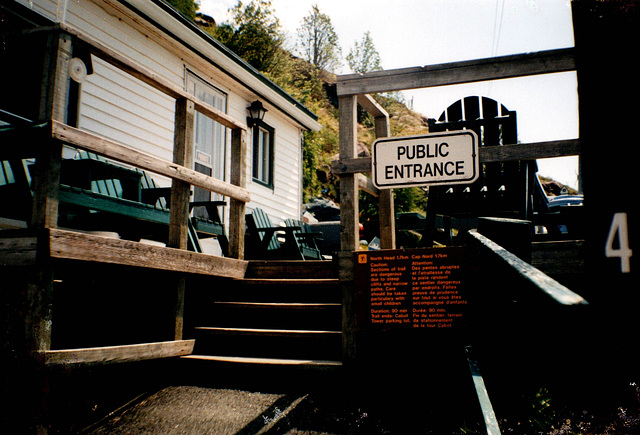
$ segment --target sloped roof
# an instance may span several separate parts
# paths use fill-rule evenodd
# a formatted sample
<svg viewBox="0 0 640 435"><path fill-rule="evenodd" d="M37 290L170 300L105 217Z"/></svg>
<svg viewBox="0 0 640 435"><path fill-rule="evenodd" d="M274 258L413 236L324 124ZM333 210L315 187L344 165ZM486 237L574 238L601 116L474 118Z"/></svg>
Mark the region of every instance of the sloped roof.
<svg viewBox="0 0 640 435"><path fill-rule="evenodd" d="M306 128L317 131L322 127L317 121L318 117L301 103L246 62L163 0L116 0L146 19L168 35L180 42L244 85L262 99L281 110Z"/></svg>

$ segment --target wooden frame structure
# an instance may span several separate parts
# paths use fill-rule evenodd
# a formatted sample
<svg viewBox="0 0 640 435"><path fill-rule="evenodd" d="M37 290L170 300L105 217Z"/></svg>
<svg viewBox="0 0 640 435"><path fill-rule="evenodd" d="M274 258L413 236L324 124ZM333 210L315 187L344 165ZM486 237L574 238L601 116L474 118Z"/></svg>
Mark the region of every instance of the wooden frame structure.
<svg viewBox="0 0 640 435"><path fill-rule="evenodd" d="M374 116L376 137L385 137L389 135L389 116L373 99L369 94L373 93L470 83L474 82L572 71L576 69L573 49L561 49L428 66L338 76L337 91L339 102L339 159L331 164L333 172L340 177L341 233L340 278L343 289L343 360L347 363L356 358L354 282L354 257L352 252L357 250L359 245L358 234L358 188L379 195L381 249L395 249L395 216L392 189L377 190L363 174L371 171L371 158L357 158L357 126L356 109L357 103ZM580 143L578 139L508 145L480 148L479 163L500 162L580 155ZM570 305L584 303L582 298L550 279L553 283L537 282L537 287L548 294L553 294L566 291L571 297L565 299L556 298L557 303Z"/></svg>
<svg viewBox="0 0 640 435"><path fill-rule="evenodd" d="M573 49L561 49L541 52L427 66L339 76L337 83L340 111L340 159L332 163L333 172L340 176L342 235L341 251L357 250L358 244L357 217L358 213L357 196L353 189L356 184L352 179L360 178L357 174L371 171L371 158L356 158L357 137L355 107L357 102L376 119L376 137L388 137L388 114L367 94L419 88L433 87L536 75L575 71ZM480 150L479 163L500 162L580 155L579 139L524 144L512 144ZM388 232L395 227L385 219L387 215L393 218L392 201L380 200L381 223L380 234L382 249L392 249L396 246L392 241L393 235ZM379 195L386 195L382 189Z"/></svg>
<svg viewBox="0 0 640 435"><path fill-rule="evenodd" d="M20 140L21 147L3 147L0 158L26 159L35 158L32 188L33 192L31 229L5 231L0 238L0 254L3 266L22 266L35 269L26 284L29 307L25 328L27 352L46 365L80 365L139 360L187 355L193 351L194 340L182 340L186 272L237 278L245 276L246 263L242 260L244 255L245 205L251 198L246 186L247 125L203 102L133 61L120 55L89 36L63 23L52 27L26 31L25 36L38 33L45 34L47 41L38 126L19 128L3 133L5 140ZM108 263L174 271L180 276L176 281L173 334L166 342L87 349L51 350L53 279L53 262L56 258ZM164 248L57 229L58 203L62 149L65 144L103 156L119 162L172 178L168 247ZM175 100L174 149L172 162L70 126L65 123L70 82L69 65L75 47L105 61ZM216 257L186 251L188 238L189 198L191 185L230 197L229 258ZM229 184L192 170L195 110L231 129L231 171Z"/></svg>

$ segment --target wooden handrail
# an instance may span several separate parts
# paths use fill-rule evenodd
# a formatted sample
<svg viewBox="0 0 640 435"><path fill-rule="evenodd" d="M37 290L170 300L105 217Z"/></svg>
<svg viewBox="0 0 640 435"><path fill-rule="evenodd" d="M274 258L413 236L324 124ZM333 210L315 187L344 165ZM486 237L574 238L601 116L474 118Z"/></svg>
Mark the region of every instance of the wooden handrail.
<svg viewBox="0 0 640 435"><path fill-rule="evenodd" d="M125 146L116 142L103 138L91 133L71 127L58 121L51 121L51 134L53 138L73 146L84 149L120 162L128 164L175 179L180 180L204 189L245 202L250 201L250 194L248 190L239 187L202 174L192 169L181 166L167 160Z"/></svg>
<svg viewBox="0 0 640 435"><path fill-rule="evenodd" d="M564 286L536 268L532 266L493 241L475 230L470 230L469 234L484 250L490 252L516 271L522 278L528 281L556 302L562 305L587 305L588 303L583 297Z"/></svg>

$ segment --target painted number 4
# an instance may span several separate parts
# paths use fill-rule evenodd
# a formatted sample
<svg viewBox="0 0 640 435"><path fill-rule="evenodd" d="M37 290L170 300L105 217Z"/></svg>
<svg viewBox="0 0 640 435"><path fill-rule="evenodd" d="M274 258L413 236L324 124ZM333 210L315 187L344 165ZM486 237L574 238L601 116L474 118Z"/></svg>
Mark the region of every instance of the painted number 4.
<svg viewBox="0 0 640 435"><path fill-rule="evenodd" d="M632 255L632 251L629 246L629 239L627 217L627 213L615 213L611 224L605 248L605 254L607 258L619 257L621 262L621 273L630 273L630 258Z"/></svg>

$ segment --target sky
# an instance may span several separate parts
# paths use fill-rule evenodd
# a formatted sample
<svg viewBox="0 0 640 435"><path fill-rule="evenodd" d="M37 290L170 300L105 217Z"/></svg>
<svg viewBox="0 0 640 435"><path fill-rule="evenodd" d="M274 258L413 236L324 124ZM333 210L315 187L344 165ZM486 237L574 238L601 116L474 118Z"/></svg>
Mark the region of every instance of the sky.
<svg viewBox="0 0 640 435"><path fill-rule="evenodd" d="M302 19L310 13L313 4L317 4L321 12L329 16L339 38L343 56L369 31L385 70L468 60L570 47L574 46L570 0L393 0L272 0L272 6L287 34L289 47L293 48ZM406 91L401 92L408 105L418 112L430 118L437 118L449 105L466 96L475 95L489 97L517 112L519 141L525 143L578 138L578 98L575 72L521 78ZM538 160L539 173L576 188L577 184L578 162L577 157ZM228 20L228 9L236 4L238 0L200 0L200 12L213 16L219 23ZM350 69L345 65L336 73L348 75Z"/></svg>

